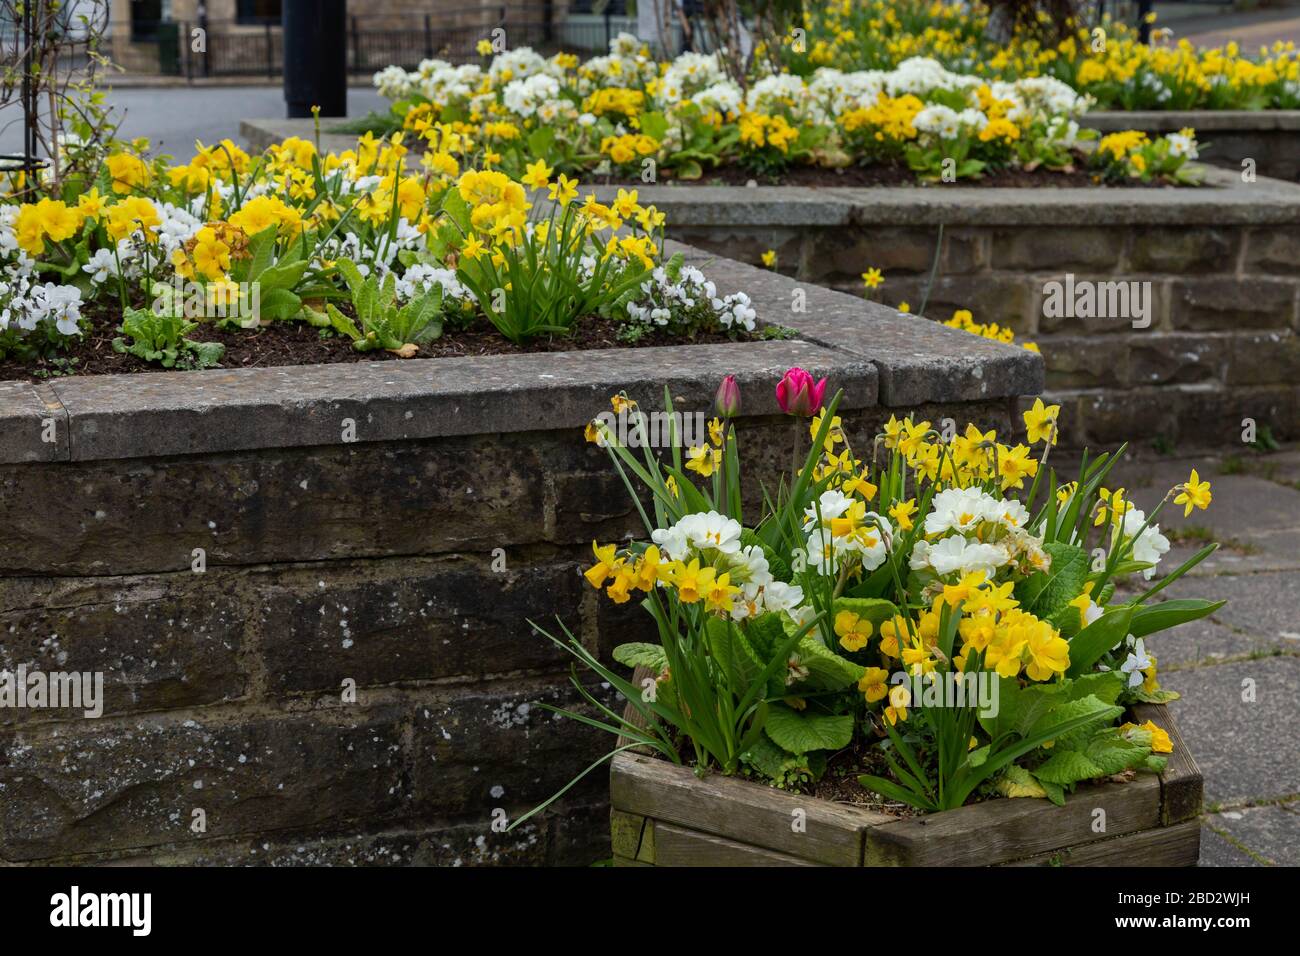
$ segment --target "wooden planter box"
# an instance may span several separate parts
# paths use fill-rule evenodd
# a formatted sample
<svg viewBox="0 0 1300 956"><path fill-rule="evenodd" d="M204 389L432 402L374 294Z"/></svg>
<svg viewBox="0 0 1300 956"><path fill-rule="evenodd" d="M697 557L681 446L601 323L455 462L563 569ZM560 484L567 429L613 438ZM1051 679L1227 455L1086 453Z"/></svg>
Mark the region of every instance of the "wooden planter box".
<svg viewBox="0 0 1300 956"><path fill-rule="evenodd" d="M699 779L692 770L652 757L627 752L616 757L611 768L611 832L615 866L1057 866L1194 866L1198 861L1203 779L1166 706L1142 705L1133 709L1134 721L1153 720L1168 732L1175 748L1164 774L1140 773L1132 782L1081 786L1060 808L1042 799L995 799L931 815L900 819L857 807L820 800L717 774Z"/></svg>

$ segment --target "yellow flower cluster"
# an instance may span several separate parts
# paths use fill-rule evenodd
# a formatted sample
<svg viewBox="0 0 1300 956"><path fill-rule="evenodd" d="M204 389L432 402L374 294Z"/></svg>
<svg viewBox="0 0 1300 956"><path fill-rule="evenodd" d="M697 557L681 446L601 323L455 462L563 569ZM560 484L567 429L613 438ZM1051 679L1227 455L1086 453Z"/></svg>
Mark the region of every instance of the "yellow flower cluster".
<svg viewBox="0 0 1300 956"><path fill-rule="evenodd" d="M1295 108L1300 105L1300 57L1294 41L1278 41L1249 55L1235 43L1201 51L1185 39L1170 45L1168 30L1154 29L1149 44L1140 43L1133 28L1106 18L1098 35L1084 24L1058 43L1047 43L1023 30L1009 41L991 40L986 7L949 0L841 0L805 10L806 54L787 37L777 52L791 66L831 66L842 70L891 69L909 57L932 57L952 69L1003 79L1051 75L1096 98L1102 108L1149 109L1234 109Z"/></svg>
<svg viewBox="0 0 1300 956"><path fill-rule="evenodd" d="M644 109L645 101L645 94L639 90L616 87L599 88L583 101L583 110L598 116L614 113L621 114L629 119L637 117Z"/></svg>
<svg viewBox="0 0 1300 956"><path fill-rule="evenodd" d="M918 133L913 125L914 118L924 107L924 103L914 95L908 94L894 98L881 91L875 104L866 108L859 107L845 112L839 118L839 124L846 133L863 133L872 137L878 142L903 142L915 139Z"/></svg>
<svg viewBox="0 0 1300 956"><path fill-rule="evenodd" d="M659 583L675 588L678 601L688 605L702 603L707 612L725 614L732 611L741 588L732 584L730 572L719 573L712 565L701 565L700 558L693 558L689 563L663 559L656 545L649 545L642 554L626 553L619 555L615 544L598 545L594 540L592 546L596 561L583 575L594 588L605 588L607 596L616 603L627 603L634 591L650 592Z"/></svg>
<svg viewBox="0 0 1300 956"><path fill-rule="evenodd" d="M970 310L960 309L955 310L951 318L943 322L944 325L986 338L1007 344L1013 344L1015 340L1014 330L1009 327L1003 327L995 323L980 323L975 321ZM1023 344L1024 349L1038 353L1039 349L1036 343L1028 342Z"/></svg>
<svg viewBox="0 0 1300 956"><path fill-rule="evenodd" d="M616 164L627 165L639 158L655 155L659 148L659 141L645 134L626 134L618 136L606 136L600 144L600 153L607 156Z"/></svg>
<svg viewBox="0 0 1300 956"><path fill-rule="evenodd" d="M798 131L780 114L773 115L757 112L743 112L738 119L740 143L756 148L767 146L777 149L780 153L787 153L791 144L798 138Z"/></svg>

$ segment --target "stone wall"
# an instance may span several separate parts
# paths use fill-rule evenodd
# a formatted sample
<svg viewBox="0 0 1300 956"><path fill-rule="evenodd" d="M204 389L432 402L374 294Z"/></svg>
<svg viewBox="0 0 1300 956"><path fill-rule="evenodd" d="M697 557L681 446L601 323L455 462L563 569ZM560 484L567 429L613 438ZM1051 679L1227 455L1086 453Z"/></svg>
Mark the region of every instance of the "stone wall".
<svg viewBox="0 0 1300 956"><path fill-rule="evenodd" d="M708 409L719 377L736 373L743 389L742 441L756 475L788 462L791 423L778 415L771 388L786 366L802 365L845 389L844 418L861 448L889 415L911 406L934 420L945 414L1008 430L1018 397L1041 387L1042 366L1035 356L928 325L918 339L914 320L828 290L813 288L795 321L803 340L631 350L102 377L0 387L0 671L101 672L105 683L103 715L0 706L0 859L6 863L97 862L312 864L586 864L608 855L607 774L592 773L552 812L505 834L492 829L549 796L609 748L612 741L539 705L577 706L566 658L528 626L561 621L594 652L639 635L647 622L632 605L613 606L581 581L593 537L607 542L642 530L604 452L582 441L581 428L622 387L654 405L666 384L683 410ZM747 289L766 318L786 307L794 283L738 264L714 262L709 271L723 292ZM864 323L881 333L864 341Z"/></svg>
<svg viewBox="0 0 1300 956"><path fill-rule="evenodd" d="M1300 436L1300 186L1264 179L1244 184L1238 176L1209 168L1203 188L989 189L951 185L928 188L837 189L660 186L641 189L640 199L665 210L671 235L715 253L757 264L764 250L776 250L779 270L805 282L862 294L861 273L871 266L884 270L886 282L876 295L893 306L905 300L915 312L927 298L926 317L947 320L956 309L970 309L977 321L1011 326L1020 340L1037 342L1047 362L1047 391L1063 405L1063 440L1073 446L1111 447L1127 439L1191 446L1239 444L1244 417L1269 426L1280 438ZM1046 306L1054 282L1064 283L1068 274L1078 282L1138 282L1151 299L1150 325L1139 329L1128 314L1107 318L1052 317Z"/></svg>

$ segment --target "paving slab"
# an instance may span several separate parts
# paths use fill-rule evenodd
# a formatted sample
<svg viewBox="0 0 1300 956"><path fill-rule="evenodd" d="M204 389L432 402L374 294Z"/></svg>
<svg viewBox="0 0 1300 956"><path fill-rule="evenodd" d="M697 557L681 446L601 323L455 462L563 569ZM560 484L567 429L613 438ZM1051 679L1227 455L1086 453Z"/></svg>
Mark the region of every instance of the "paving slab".
<svg viewBox="0 0 1300 956"><path fill-rule="evenodd" d="M1206 804L1244 802L1300 794L1300 736L1296 731L1296 701L1300 693L1300 657L1278 656L1173 671L1162 676L1162 685L1183 695L1170 705L1186 741L1205 778ZM1250 681L1253 685L1253 700L1243 700Z"/></svg>
<svg viewBox="0 0 1300 956"><path fill-rule="evenodd" d="M1208 823L1202 827L1199 860L1199 866L1220 867L1262 867L1264 863L1214 831Z"/></svg>
<svg viewBox="0 0 1300 956"><path fill-rule="evenodd" d="M1224 574L1180 579L1166 589L1170 597L1228 601L1209 619L1235 631L1258 638L1268 647L1276 647L1300 653L1300 595L1297 591L1300 575L1295 572L1264 572L1249 574Z"/></svg>
<svg viewBox="0 0 1300 956"><path fill-rule="evenodd" d="M1172 670L1194 666L1217 663L1225 659L1241 658L1250 655L1264 655L1288 644L1282 639L1272 640L1267 637L1238 631L1219 623L1212 617L1187 623L1147 637L1145 643L1146 649L1157 657L1159 671L1162 675ZM1300 653L1300 642L1295 642L1294 649ZM1217 583L1219 578L1206 579Z"/></svg>
<svg viewBox="0 0 1300 956"><path fill-rule="evenodd" d="M1228 844L1236 854L1247 856L1239 847L1231 845L1233 841L1267 860L1270 864L1284 866L1300 866L1300 801L1286 804L1248 807L1210 815L1206 822L1206 829L1223 831L1230 839L1214 834L1219 839ZM1228 864L1233 865L1259 865L1257 860L1252 859L1250 864Z"/></svg>

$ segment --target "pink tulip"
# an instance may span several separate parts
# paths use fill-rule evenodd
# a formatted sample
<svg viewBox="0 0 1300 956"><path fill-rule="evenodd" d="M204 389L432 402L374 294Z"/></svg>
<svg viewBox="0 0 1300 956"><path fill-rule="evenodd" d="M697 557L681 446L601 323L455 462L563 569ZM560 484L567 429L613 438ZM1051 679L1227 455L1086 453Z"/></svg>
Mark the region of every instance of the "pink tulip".
<svg viewBox="0 0 1300 956"><path fill-rule="evenodd" d="M809 417L813 416L821 407L827 382L825 377L815 384L811 375L801 368L795 367L788 370L776 387L776 397L780 407L786 414Z"/></svg>
<svg viewBox="0 0 1300 956"><path fill-rule="evenodd" d="M740 409L740 394L738 384L733 375L726 375L722 381L717 391L715 399L715 411L721 418L731 418L737 415Z"/></svg>

